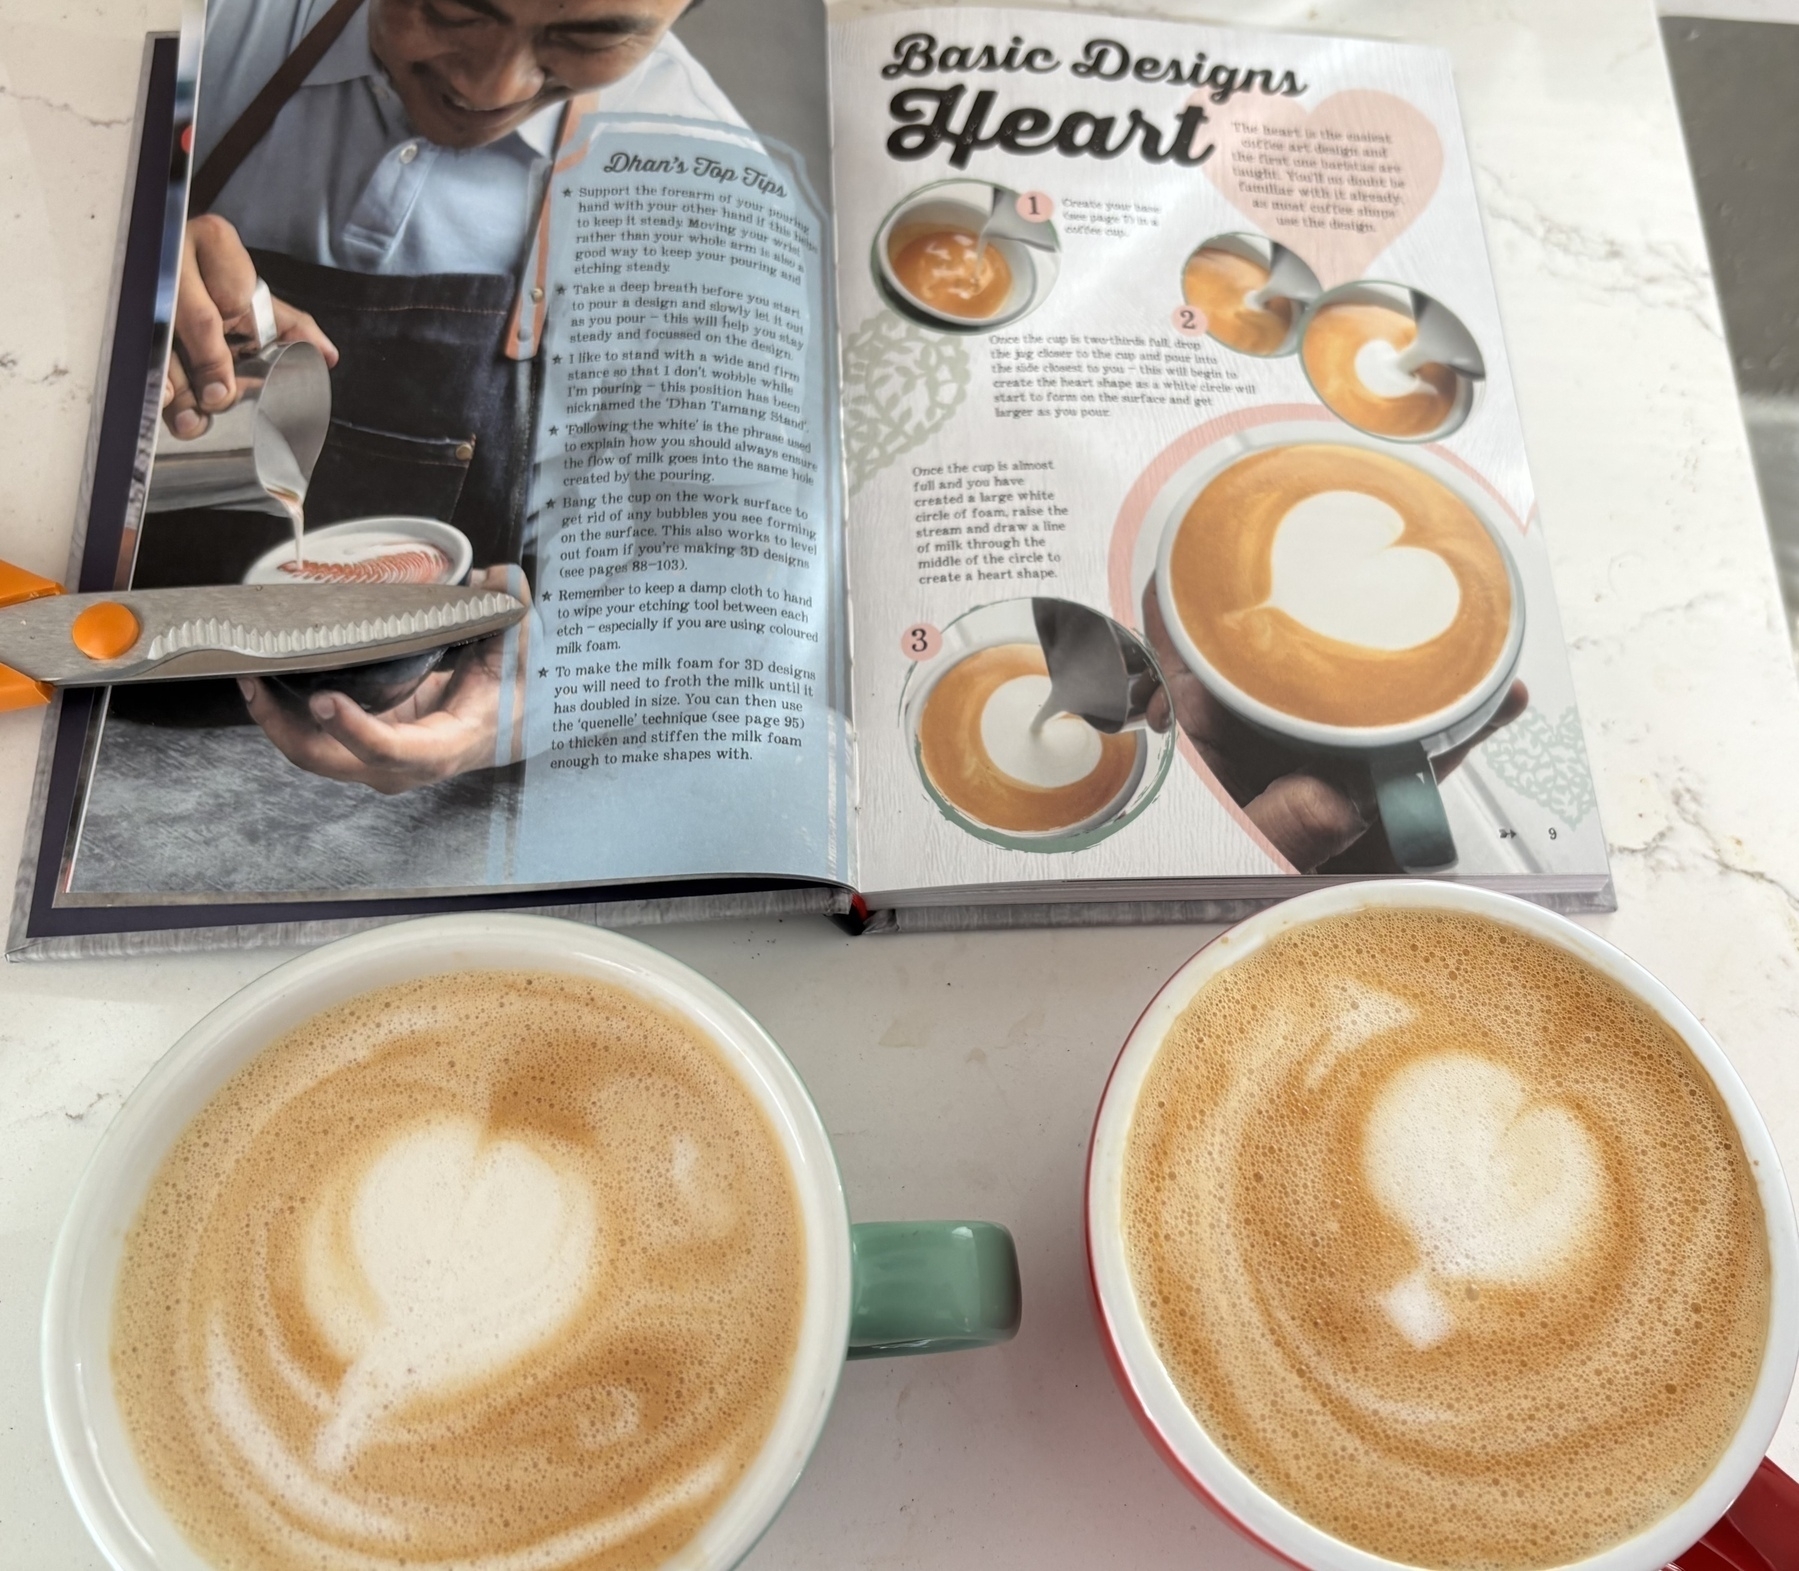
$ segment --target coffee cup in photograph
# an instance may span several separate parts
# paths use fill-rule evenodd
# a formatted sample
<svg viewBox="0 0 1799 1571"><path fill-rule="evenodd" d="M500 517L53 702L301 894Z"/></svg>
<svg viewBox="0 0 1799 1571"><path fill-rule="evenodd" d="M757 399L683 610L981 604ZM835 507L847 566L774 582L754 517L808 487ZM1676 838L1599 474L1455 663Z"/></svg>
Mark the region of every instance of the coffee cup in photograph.
<svg viewBox="0 0 1799 1571"><path fill-rule="evenodd" d="M1770 1136L1728 1061L1697 1020L1640 967L1568 920L1505 896L1454 885L1399 881L1318 891L1258 914L1203 949L1157 995L1125 1043L1102 1100L1090 1149L1085 1226L1100 1330L1121 1389L1164 1457L1189 1484L1246 1533L1307 1570L1655 1571L1700 1539L1757 1473L1799 1359L1799 1234Z"/></svg>
<svg viewBox="0 0 1799 1571"><path fill-rule="evenodd" d="M285 541L257 558L241 580L247 584L367 584L388 583L451 584L463 581L473 564L471 542L458 528L433 519L405 516L380 516L350 520L307 531L299 539L299 556L294 543Z"/></svg>
<svg viewBox="0 0 1799 1571"><path fill-rule="evenodd" d="M643 945L566 922L474 915L402 924L333 945L276 970L203 1020L150 1074L103 1139L60 1236L45 1313L44 1374L54 1447L85 1523L119 1571L254 1565L274 1571L732 1566L778 1512L817 1437L844 1357L980 1346L1007 1338L1018 1324L1016 1262L1005 1230L976 1222L849 1226L827 1135L795 1072L757 1025L719 989Z"/></svg>
<svg viewBox="0 0 1799 1571"><path fill-rule="evenodd" d="M427 518L396 515L350 520L300 533L265 552L244 574L245 584L451 584L463 582L472 567L472 546L466 535L451 525ZM324 691L340 692L371 713L386 713L412 695L450 652L440 648L405 657L327 672L286 674L269 680L269 689L291 713L309 718L308 703L313 694Z"/></svg>
<svg viewBox="0 0 1799 1571"><path fill-rule="evenodd" d="M1377 440L1338 428L1298 422L1251 428L1213 445L1175 475L1152 507L1146 526L1160 531L1155 584L1163 619L1179 656L1221 702L1247 722L1299 748L1366 761L1389 842L1402 870L1443 871L1457 856L1429 760L1474 735L1502 703L1522 650L1525 620L1522 584L1507 539L1508 521L1492 497L1466 473L1431 451L1390 452Z"/></svg>
<svg viewBox="0 0 1799 1571"><path fill-rule="evenodd" d="M1467 420L1485 372L1478 348L1462 323L1443 305L1403 285L1361 281L1332 290L1314 301L1300 328L1299 357L1314 392L1334 414L1359 430L1396 441L1432 441L1451 434Z"/></svg>
<svg viewBox="0 0 1799 1571"><path fill-rule="evenodd" d="M1080 713L1046 711L1054 685L1036 608L1064 604L1027 598L974 607L944 629L941 649L911 669L901 695L900 717L923 789L947 818L972 835L1009 848L1048 852L1081 850L1134 821L1154 798L1173 758L1173 735L1151 731L1139 713L1135 724L1097 726ZM1147 691L1161 686L1153 655L1133 632L1088 610L1114 633L1112 652L1128 648Z"/></svg>
<svg viewBox="0 0 1799 1571"><path fill-rule="evenodd" d="M920 187L895 206L877 230L872 249L873 279L889 303L913 320L942 331L983 332L1015 323L1042 303L1057 277L1060 249L1054 223L1021 217L1018 192L980 180L951 179Z"/></svg>
<svg viewBox="0 0 1799 1571"><path fill-rule="evenodd" d="M1249 233L1224 233L1209 238L1189 255L1182 268L1181 289L1183 301L1205 315L1209 337L1237 352L1263 358L1291 354L1297 346L1306 304L1321 291L1315 274L1295 253L1263 236Z"/></svg>

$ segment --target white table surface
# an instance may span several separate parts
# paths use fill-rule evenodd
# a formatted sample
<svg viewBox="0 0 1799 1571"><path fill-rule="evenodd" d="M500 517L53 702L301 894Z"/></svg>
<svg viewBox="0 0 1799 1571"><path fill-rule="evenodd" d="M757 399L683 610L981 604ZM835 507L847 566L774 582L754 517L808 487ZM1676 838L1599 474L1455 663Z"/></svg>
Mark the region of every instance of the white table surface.
<svg viewBox="0 0 1799 1571"><path fill-rule="evenodd" d="M1799 698L1650 0L1217 0L1160 14L1438 42L1453 51L1621 906L1591 924L1661 975L1719 1036L1767 1114L1790 1171L1799 1171L1799 813ZM850 1366L813 1466L751 1564L762 1569L1268 1565L1174 1482L1126 1416L1091 1331L1078 1224L1082 1163L1092 1109L1115 1051L1147 996L1211 931L1184 928L849 940L821 921L669 928L644 935L726 986L766 1023L808 1079L834 1136L855 1217L975 1216L1006 1222L1020 1245L1027 1308L1018 1340L995 1352ZM171 19L171 0L0 0L0 555L52 576L64 569L125 171L142 33ZM100 1567L58 1479L41 1414L36 1330L51 1243L80 1170L124 1096L186 1026L279 958L268 953L0 966L0 1567L58 1571ZM16 865L39 731L36 715L0 715L0 867ZM1790 1407L1773 1454L1799 1471L1799 1421Z"/></svg>

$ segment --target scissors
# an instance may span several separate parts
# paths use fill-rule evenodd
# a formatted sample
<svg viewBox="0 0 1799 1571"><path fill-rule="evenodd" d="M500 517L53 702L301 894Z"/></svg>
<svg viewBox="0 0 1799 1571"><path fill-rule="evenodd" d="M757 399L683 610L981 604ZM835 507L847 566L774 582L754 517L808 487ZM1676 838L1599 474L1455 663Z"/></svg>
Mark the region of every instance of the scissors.
<svg viewBox="0 0 1799 1571"><path fill-rule="evenodd" d="M262 676L334 670L407 657L480 639L510 628L526 615L526 604L503 591L443 585L245 585L137 590L100 594L68 594L55 582L0 561L0 711L48 703L55 689L201 677Z"/></svg>

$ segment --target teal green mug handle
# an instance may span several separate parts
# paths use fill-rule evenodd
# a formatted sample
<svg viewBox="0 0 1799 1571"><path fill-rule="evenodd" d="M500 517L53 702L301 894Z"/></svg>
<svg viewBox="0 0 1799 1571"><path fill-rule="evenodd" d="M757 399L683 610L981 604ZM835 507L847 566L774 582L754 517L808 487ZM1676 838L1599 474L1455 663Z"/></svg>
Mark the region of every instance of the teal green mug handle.
<svg viewBox="0 0 1799 1571"><path fill-rule="evenodd" d="M1457 854L1431 762L1421 747L1414 743L1374 753L1370 759L1370 770L1382 822L1390 848L1401 870L1408 873L1444 872L1456 864Z"/></svg>
<svg viewBox="0 0 1799 1571"><path fill-rule="evenodd" d="M852 1312L847 1356L851 1359L954 1351L993 1345L1011 1339L1021 1318L1021 1292L1015 1244L1005 1227L985 1222L939 1221L852 1224Z"/></svg>

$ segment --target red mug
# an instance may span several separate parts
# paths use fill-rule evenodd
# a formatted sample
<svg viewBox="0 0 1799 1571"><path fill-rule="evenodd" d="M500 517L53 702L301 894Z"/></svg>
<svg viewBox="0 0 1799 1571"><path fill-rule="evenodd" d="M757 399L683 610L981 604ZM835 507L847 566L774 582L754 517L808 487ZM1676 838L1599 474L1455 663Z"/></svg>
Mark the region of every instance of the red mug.
<svg viewBox="0 0 1799 1571"><path fill-rule="evenodd" d="M1757 1380L1733 1438L1707 1477L1679 1506L1630 1538L1575 1563L1583 1571L1653 1571L1672 1563L1688 1571L1799 1571L1799 1485L1763 1456L1782 1414L1799 1357L1799 1230L1772 1139L1743 1084L1713 1038L1664 986L1616 949L1563 917L1515 898L1467 886L1425 881L1396 880L1319 890L1264 910L1222 934L1187 962L1150 1001L1120 1052L1102 1095L1090 1143L1084 1196L1089 1277L1101 1341L1120 1389L1152 1443L1177 1476L1238 1530L1303 1571L1402 1571L1400 1564L1351 1545L1319 1528L1260 1488L1218 1445L1183 1400L1156 1349L1137 1303L1122 1238L1123 1161L1139 1093L1169 1030L1207 981L1285 932L1324 918L1376 907L1420 908L1477 915L1551 943L1610 979L1674 1029L1711 1080L1736 1129L1755 1176L1767 1229L1771 1277L1769 1332Z"/></svg>

